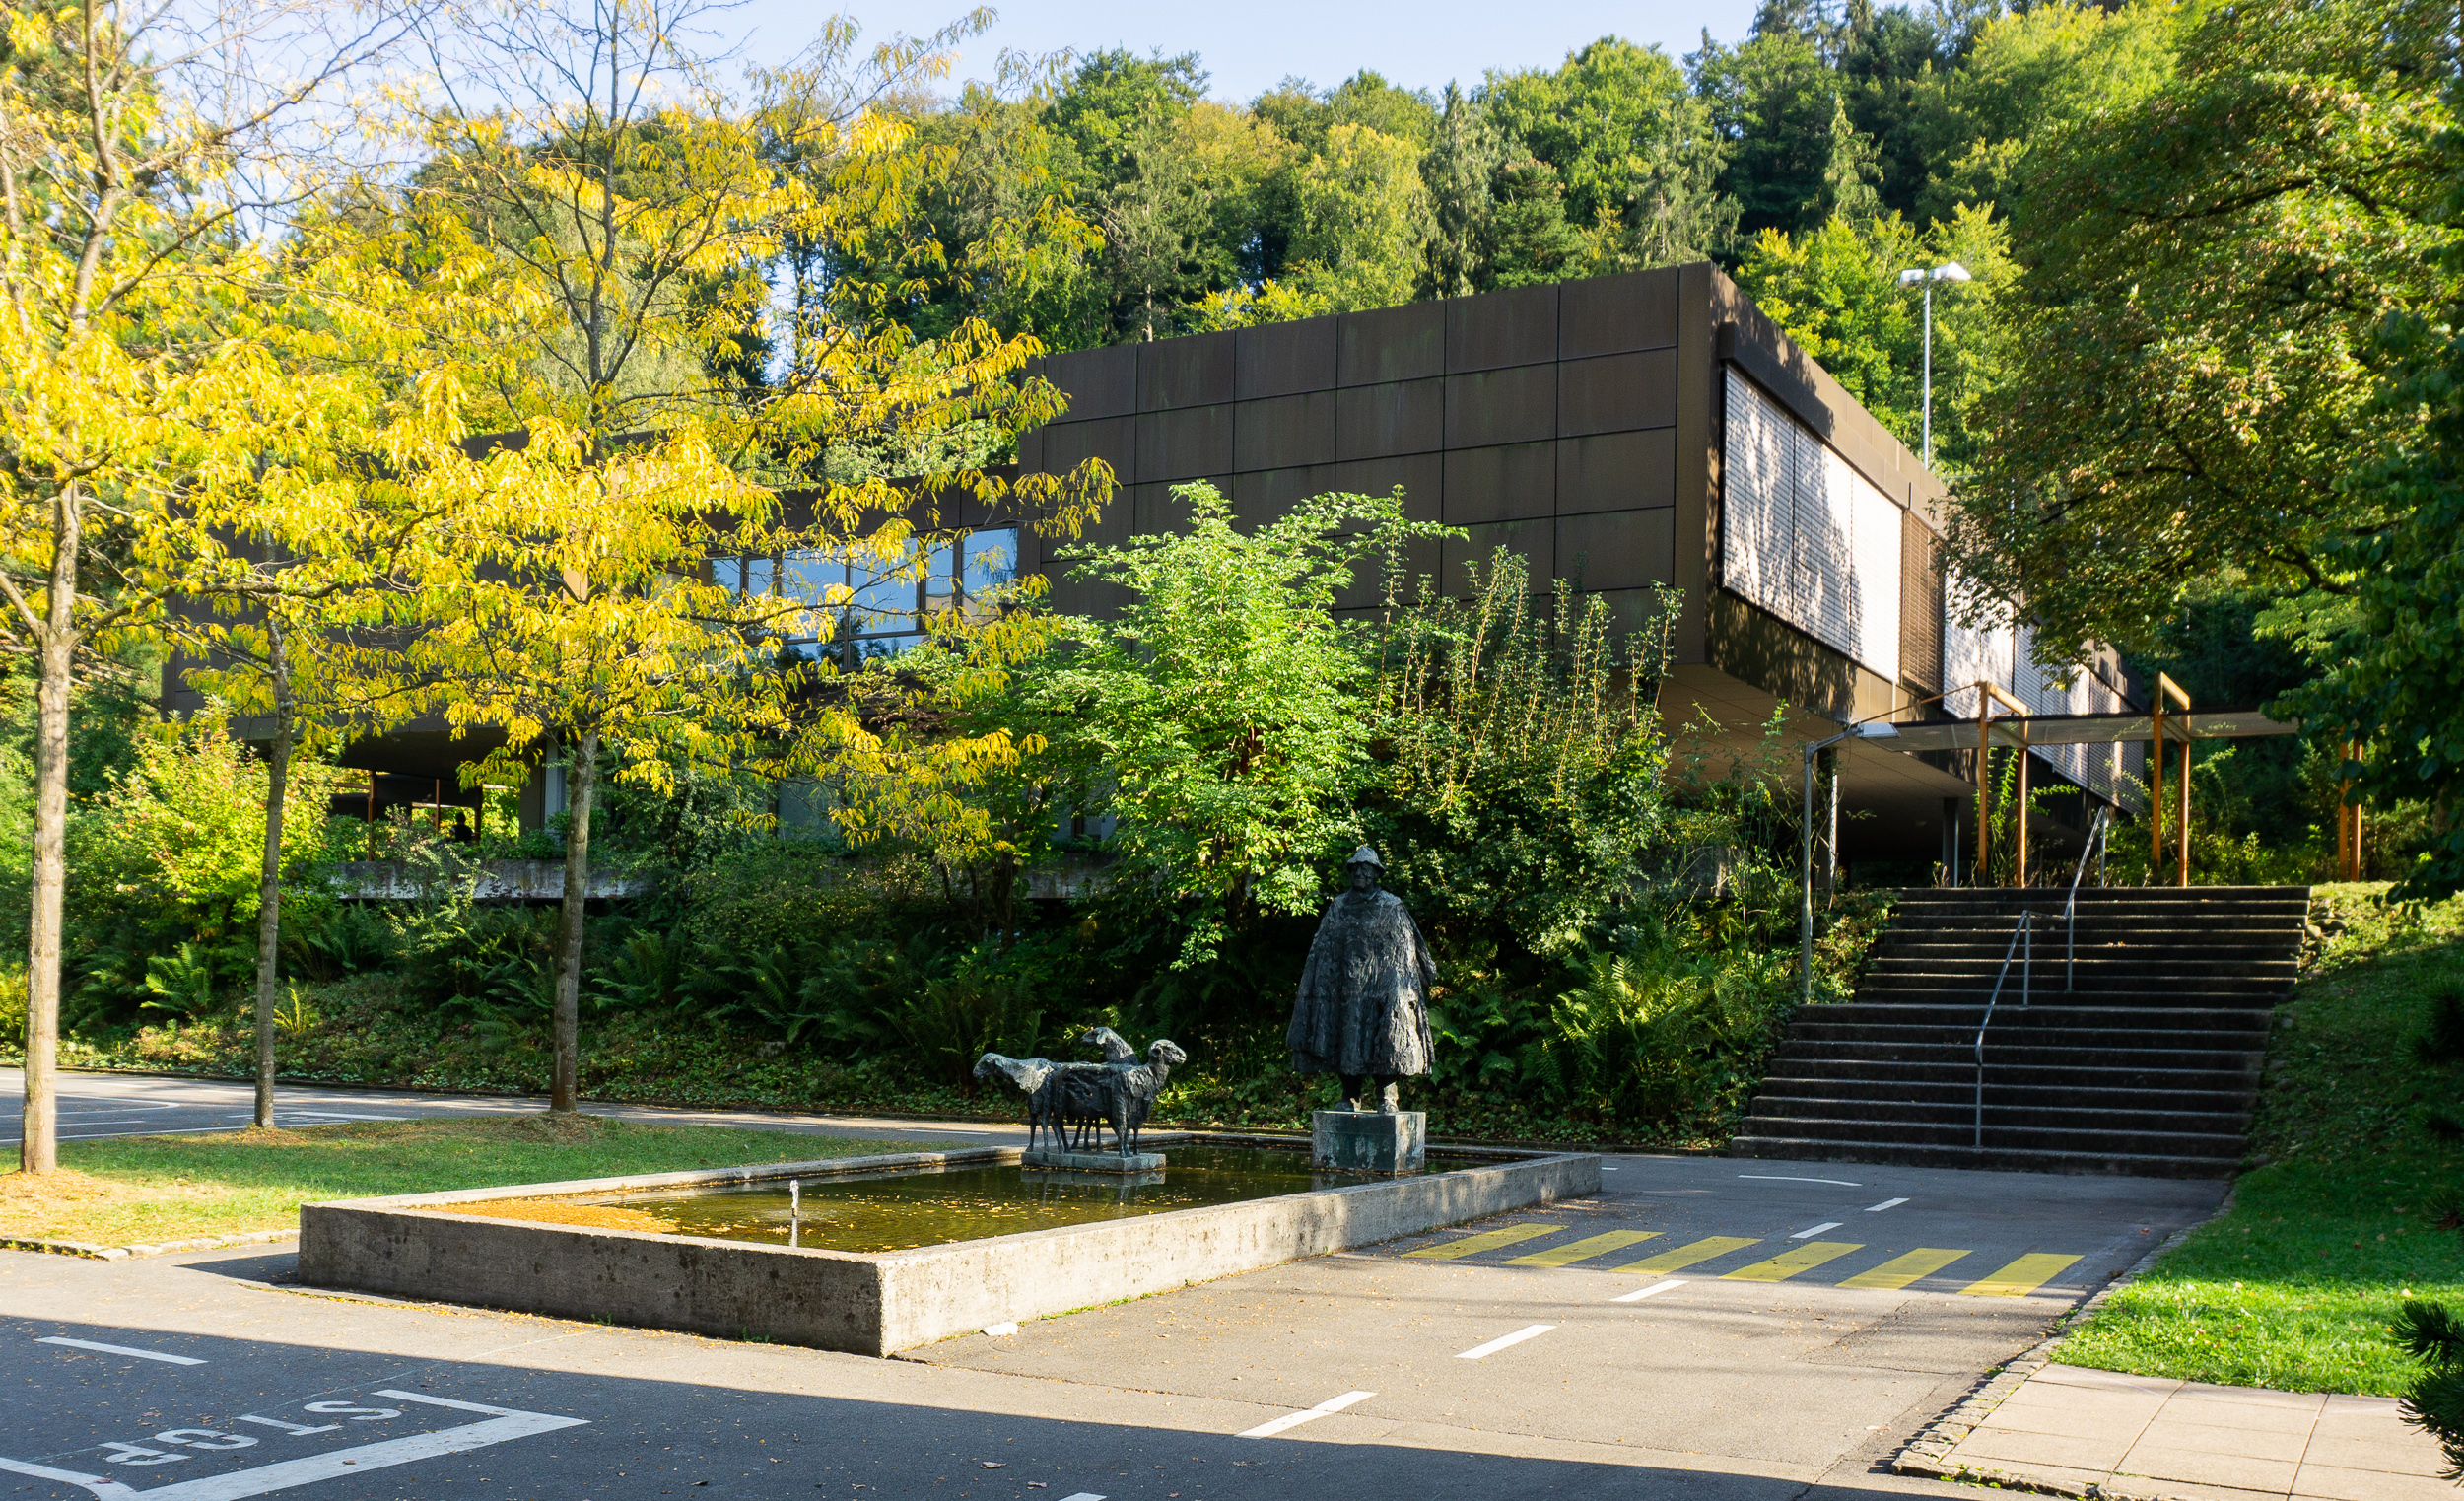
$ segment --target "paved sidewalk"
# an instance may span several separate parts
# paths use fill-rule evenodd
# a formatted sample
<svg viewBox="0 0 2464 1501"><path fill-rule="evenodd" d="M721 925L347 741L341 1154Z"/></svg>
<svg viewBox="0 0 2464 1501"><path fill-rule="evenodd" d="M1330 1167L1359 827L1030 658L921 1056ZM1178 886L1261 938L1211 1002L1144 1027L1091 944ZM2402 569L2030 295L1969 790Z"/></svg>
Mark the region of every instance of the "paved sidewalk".
<svg viewBox="0 0 2464 1501"><path fill-rule="evenodd" d="M2260 1501L2264 1498L2312 1498L2316 1501L2455 1501L2459 1487L2438 1477L2443 1462L2436 1442L2401 1421L2395 1399L2278 1392L2218 1386L2046 1364L2021 1381L1954 1444L1924 1462L1923 1472L2019 1485L2065 1496L2179 1498L2183 1501Z"/></svg>

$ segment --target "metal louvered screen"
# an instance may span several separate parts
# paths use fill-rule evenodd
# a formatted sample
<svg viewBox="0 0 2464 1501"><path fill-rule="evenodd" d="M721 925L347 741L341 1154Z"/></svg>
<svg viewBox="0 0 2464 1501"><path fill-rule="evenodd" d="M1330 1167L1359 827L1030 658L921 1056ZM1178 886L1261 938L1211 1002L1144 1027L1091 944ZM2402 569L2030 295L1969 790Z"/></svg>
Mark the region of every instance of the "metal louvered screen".
<svg viewBox="0 0 2464 1501"><path fill-rule="evenodd" d="M1902 678L1929 695L1943 690L1943 578L1939 541L1913 512L1902 512L1900 535L1899 665Z"/></svg>

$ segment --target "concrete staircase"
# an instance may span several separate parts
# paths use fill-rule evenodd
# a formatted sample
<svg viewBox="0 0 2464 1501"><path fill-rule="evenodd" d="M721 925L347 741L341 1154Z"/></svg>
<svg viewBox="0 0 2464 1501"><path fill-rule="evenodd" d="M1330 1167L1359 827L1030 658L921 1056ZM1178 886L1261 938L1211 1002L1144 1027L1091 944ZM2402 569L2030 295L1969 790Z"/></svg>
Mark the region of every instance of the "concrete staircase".
<svg viewBox="0 0 2464 1501"><path fill-rule="evenodd" d="M2295 973L2309 904L2307 887L2084 888L2078 898L2076 989L2065 991L2063 890L1914 890L1903 893L1853 1001L1802 1008L1730 1146L1734 1156L2184 1178L2228 1178L2241 1163L2273 1009L2286 996ZM1985 1038L1981 1148L1977 1143L1975 1036L2022 907L2035 913L2033 985L2024 1007L2016 960Z"/></svg>

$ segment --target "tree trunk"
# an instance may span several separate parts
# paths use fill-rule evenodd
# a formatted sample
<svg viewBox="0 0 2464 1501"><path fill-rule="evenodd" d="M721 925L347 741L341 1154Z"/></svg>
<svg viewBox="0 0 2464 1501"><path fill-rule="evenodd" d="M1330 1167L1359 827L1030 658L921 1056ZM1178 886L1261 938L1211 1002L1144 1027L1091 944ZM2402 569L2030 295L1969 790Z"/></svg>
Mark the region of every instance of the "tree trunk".
<svg viewBox="0 0 2464 1501"><path fill-rule="evenodd" d="M254 1018L256 1055L253 1126L261 1129L274 1127L273 1092L276 1058L275 1017L279 985L281 863L287 784L294 739L293 694L288 672L287 643L280 626L269 618L267 622L275 708L275 729L270 753L265 837L260 874L260 908Z"/></svg>
<svg viewBox="0 0 2464 1501"><path fill-rule="evenodd" d="M32 853L30 934L21 1164L27 1173L50 1173L57 1169L55 1074L60 1003L70 699L76 640L76 592L82 522L82 498L70 491L55 501L52 568L49 576L43 627L38 635L37 730L35 744L35 802Z"/></svg>
<svg viewBox="0 0 2464 1501"><path fill-rule="evenodd" d="M569 822L556 973L551 1112L570 1112L576 1110L579 1056L579 983L583 949L585 903L588 875L588 846L599 738L595 729L582 733L568 765Z"/></svg>

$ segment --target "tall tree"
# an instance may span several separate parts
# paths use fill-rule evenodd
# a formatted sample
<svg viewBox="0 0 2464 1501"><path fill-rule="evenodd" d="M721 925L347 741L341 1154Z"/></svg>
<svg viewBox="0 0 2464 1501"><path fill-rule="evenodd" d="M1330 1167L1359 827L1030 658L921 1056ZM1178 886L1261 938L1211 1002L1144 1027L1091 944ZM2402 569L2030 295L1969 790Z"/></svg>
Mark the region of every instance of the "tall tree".
<svg viewBox="0 0 2464 1501"><path fill-rule="evenodd" d="M1831 113L1840 83L1813 38L1793 31L1761 33L1732 50L1704 34L1702 48L1687 59L1696 90L1706 102L1714 128L1724 145L1721 190L1739 205L1739 232L1748 237L1770 228L1794 235L1821 221L1817 204L1831 156Z"/></svg>
<svg viewBox="0 0 2464 1501"><path fill-rule="evenodd" d="M842 284L771 324L767 278L791 240L832 258L854 249L898 265L897 236L916 233L919 166L906 124L875 102L946 66L946 52L902 40L860 54L851 31L833 27L807 55L751 76L751 98L735 99L676 39L693 26L695 1L635 0L563 12L510 1L435 37L445 68L427 118L433 161L403 209L427 241L474 240L493 258L502 322L492 336L439 342L440 376L486 397L475 416L506 439L469 452L434 446L420 456L424 481L464 505L463 546L417 580L426 615L409 654L443 689L453 727L500 731L505 759L559 755L567 785L565 887L557 949L551 1110L575 1109L579 1079L579 998L594 808L603 760L617 778L661 786L684 765L782 764L877 746L846 699L802 691L846 659L821 649L848 616L874 608L868 585L906 585L909 612L933 555L933 497L1024 498L1068 526L1085 513L1066 485L1036 478L1013 488L979 466L1017 430L1051 418L1059 393L1020 373L1042 346L971 318L929 339L899 320L899 283ZM770 482L805 485L809 514L784 515ZM753 587L753 568L712 568L729 555L754 559L770 581ZM963 739L921 759L974 755Z"/></svg>
<svg viewBox="0 0 2464 1501"><path fill-rule="evenodd" d="M1482 92L1492 119L1555 171L1566 192L1566 217L1593 237L1591 260L1601 270L1664 264L1723 249L1734 232L1736 207L1717 191L1722 150L1708 108L1689 88L1678 66L1658 50L1607 36L1570 55L1558 70L1490 74Z"/></svg>
<svg viewBox="0 0 2464 1501"><path fill-rule="evenodd" d="M194 584L188 566L202 539L179 500L200 471L250 462L266 421L313 395L295 386L254 338L258 294L273 278L255 237L314 186L306 110L332 101L344 81L393 39L392 22L341 10L272 5L192 12L83 0L47 9L0 7L8 47L0 92L0 284L10 327L0 342L0 629L36 665L37 703L23 1166L33 1173L56 1168L55 1096L71 691L83 661L113 633L146 629L166 598ZM307 60L279 79L253 71L257 58Z"/></svg>
<svg viewBox="0 0 2464 1501"><path fill-rule="evenodd" d="M1494 206L1491 178L1504 160L1504 144L1479 103L1450 82L1419 171L1431 199L1432 230L1426 253L1426 289L1436 297L1464 296L1477 289L1486 263L1486 247Z"/></svg>
<svg viewBox="0 0 2464 1501"><path fill-rule="evenodd" d="M2430 306L2440 287L2432 256L2453 232L2425 218L2440 182L2430 143L2451 116L2438 92L2452 59L2445 13L2408 0L2271 1L2211 11L2182 48L2179 76L2132 104L2099 113L2033 153L2032 179L2015 222L2014 251L2029 269L2013 308L2015 364L1983 415L1989 434L1978 472L1960 491L1953 540L1961 570L2007 599L2024 598L2048 659L2064 659L2083 639L2141 645L2193 582L2225 579L2269 591L2350 591L2335 549L2387 523L2382 501L2346 483L2355 463L2411 427L2411 415L2373 402L2373 332L2388 313Z"/></svg>

